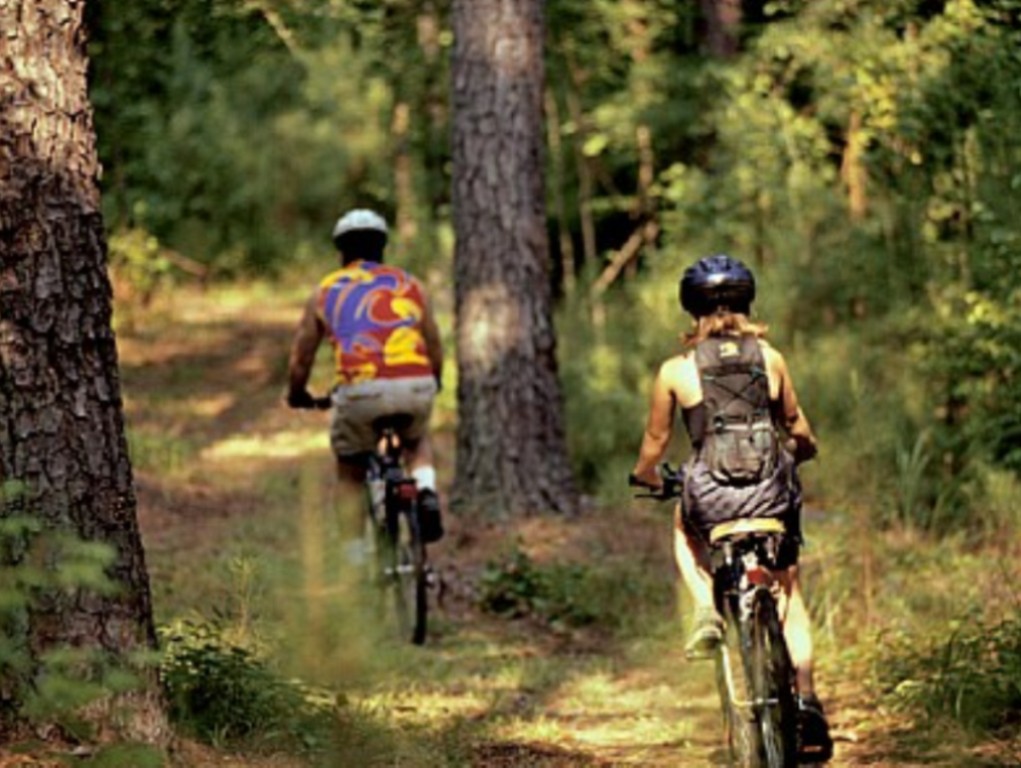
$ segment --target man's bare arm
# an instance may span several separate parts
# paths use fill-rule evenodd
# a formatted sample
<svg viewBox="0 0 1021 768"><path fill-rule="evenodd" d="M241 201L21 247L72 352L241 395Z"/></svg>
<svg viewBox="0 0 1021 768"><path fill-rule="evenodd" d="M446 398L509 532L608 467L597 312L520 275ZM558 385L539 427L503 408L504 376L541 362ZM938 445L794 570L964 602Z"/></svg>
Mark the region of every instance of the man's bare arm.
<svg viewBox="0 0 1021 768"><path fill-rule="evenodd" d="M319 345L325 334L325 329L317 313L317 294L313 293L306 305L293 339L289 359L288 401L292 402L296 398L300 399L306 392Z"/></svg>
<svg viewBox="0 0 1021 768"><path fill-rule="evenodd" d="M441 336L429 301L424 299L422 322L422 332L426 345L427 353L437 385L441 387L442 383L442 373L444 358Z"/></svg>

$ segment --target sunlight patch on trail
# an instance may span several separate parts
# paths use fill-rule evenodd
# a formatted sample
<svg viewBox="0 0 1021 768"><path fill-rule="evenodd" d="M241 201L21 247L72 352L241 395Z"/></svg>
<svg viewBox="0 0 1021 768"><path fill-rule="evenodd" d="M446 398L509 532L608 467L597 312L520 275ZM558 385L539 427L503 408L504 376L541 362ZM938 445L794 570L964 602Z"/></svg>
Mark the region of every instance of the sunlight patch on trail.
<svg viewBox="0 0 1021 768"><path fill-rule="evenodd" d="M252 458L263 459L298 458L324 449L324 439L322 429L306 429L300 430L282 431L267 435L259 434L240 434L232 435L215 443L202 451L201 457L205 460L215 460Z"/></svg>

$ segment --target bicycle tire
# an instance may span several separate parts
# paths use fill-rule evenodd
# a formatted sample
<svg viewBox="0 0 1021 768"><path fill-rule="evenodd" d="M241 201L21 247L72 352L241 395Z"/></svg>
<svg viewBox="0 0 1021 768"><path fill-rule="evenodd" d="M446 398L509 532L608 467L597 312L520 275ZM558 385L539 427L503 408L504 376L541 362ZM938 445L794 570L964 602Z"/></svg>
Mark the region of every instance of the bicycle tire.
<svg viewBox="0 0 1021 768"><path fill-rule="evenodd" d="M751 659L752 679L762 764L766 768L795 768L798 764L797 729L797 711L794 693L794 673L773 598L767 593L760 593L755 600L751 625Z"/></svg>
<svg viewBox="0 0 1021 768"><path fill-rule="evenodd" d="M394 564L397 577L394 591L395 607L398 614L398 624L401 637L416 645L424 645L427 629L427 580L425 564L425 551L418 528L416 511L412 509L403 514L398 513L396 523L396 538L394 552Z"/></svg>
<svg viewBox="0 0 1021 768"><path fill-rule="evenodd" d="M748 663L748 636L732 613L728 612L725 623L724 636L715 656L717 685L720 697L725 737L730 765L734 768L760 768L760 740L752 705L753 692Z"/></svg>

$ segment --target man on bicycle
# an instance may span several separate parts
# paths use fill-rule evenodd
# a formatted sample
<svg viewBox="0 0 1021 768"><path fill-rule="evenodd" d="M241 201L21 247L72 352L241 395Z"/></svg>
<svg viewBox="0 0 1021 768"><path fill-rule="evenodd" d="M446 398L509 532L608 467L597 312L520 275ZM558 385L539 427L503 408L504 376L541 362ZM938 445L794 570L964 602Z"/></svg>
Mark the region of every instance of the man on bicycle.
<svg viewBox="0 0 1021 768"><path fill-rule="evenodd" d="M664 362L655 380L646 428L633 478L655 488L663 483L656 471L670 443L676 411L679 406L694 452L684 468L684 489L675 520L674 550L678 568L695 604L695 625L685 649L690 657L707 657L722 639L722 621L715 609L708 553L708 533L714 525L741 517L769 517L783 519L788 533L780 557L784 570L777 575L786 598L784 632L796 673L804 738L828 751L831 744L825 717L813 686L813 653L809 619L799 583L797 563L800 538L800 489L795 466L816 456L816 440L801 408L783 356L765 341L766 327L748 319L755 292L754 274L741 262L723 254L701 259L684 272L679 288L681 307L694 317L694 326L684 339L687 351Z"/></svg>
<svg viewBox="0 0 1021 768"><path fill-rule="evenodd" d="M419 281L403 269L382 263L389 232L384 218L369 209L354 209L341 216L331 232L341 266L324 277L309 299L294 336L289 359L289 385L286 399L291 408L311 408L315 400L306 389L319 345L326 338L334 349L336 377L333 392L330 437L342 487L348 498L356 498L365 475L365 454L375 449L374 420L401 413L411 417L410 423L400 436L408 466L419 490L419 510L423 540L428 543L441 539L443 532L428 425L433 403L440 386L443 357L441 341L425 289Z"/></svg>

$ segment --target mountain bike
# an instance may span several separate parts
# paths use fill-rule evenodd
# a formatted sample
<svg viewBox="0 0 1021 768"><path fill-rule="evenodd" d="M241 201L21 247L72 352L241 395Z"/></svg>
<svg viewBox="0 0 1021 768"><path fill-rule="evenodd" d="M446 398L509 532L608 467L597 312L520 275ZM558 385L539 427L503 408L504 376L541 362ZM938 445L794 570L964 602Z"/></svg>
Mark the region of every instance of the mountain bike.
<svg viewBox="0 0 1021 768"><path fill-rule="evenodd" d="M786 768L799 765L799 731L794 669L789 656L777 607L780 587L774 576L784 530L783 522L773 519L753 518L734 520L712 527L709 537L710 564L716 608L724 623L723 640L713 653L725 733L731 764L740 768ZM683 490L683 475L663 465L663 486L654 493L636 494L640 498L652 498L663 501L681 498ZM632 477L628 480L632 486L644 484ZM812 756L803 754L802 759L809 760Z"/></svg>
<svg viewBox="0 0 1021 768"><path fill-rule="evenodd" d="M365 454L365 526L361 550L369 555L369 580L381 592L380 606L385 610L386 603L390 602L398 638L421 646L425 641L427 629L428 591L433 575L428 564L419 520L417 483L404 469L400 437L412 420L409 414L395 414L376 419L372 426L377 439L376 451ZM327 410L332 404L330 397L318 397L311 400L306 409Z"/></svg>
<svg viewBox="0 0 1021 768"><path fill-rule="evenodd" d="M367 496L366 539L367 549L376 553L376 580L384 593L390 593L396 615L398 636L417 645L423 644L426 638L428 605L427 593L432 573L427 563L418 510L418 488L415 480L406 474L401 459L402 450L399 435L412 418L404 413L377 419L372 425L378 437L378 451L367 456L366 478Z"/></svg>

